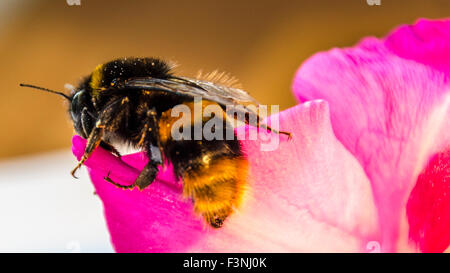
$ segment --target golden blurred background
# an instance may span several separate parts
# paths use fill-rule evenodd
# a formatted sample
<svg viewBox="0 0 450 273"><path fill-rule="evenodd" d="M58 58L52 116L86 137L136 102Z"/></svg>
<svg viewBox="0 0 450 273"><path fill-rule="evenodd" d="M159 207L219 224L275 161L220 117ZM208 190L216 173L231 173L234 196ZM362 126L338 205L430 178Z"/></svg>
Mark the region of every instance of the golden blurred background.
<svg viewBox="0 0 450 273"><path fill-rule="evenodd" d="M369 6L366 0L338 1L329 0L239 1L235 0L221 1L204 0L176 1L159 1L81 0L80 6L69 6L65 0L13 1L2 0L0 34L0 74L2 78L2 89L0 93L0 117L2 134L0 134L0 159L16 156L70 147L72 131L65 103L60 97L18 87L20 81L63 91L64 83L75 84L98 64L118 57L131 56L157 56L177 62L180 66L176 70L180 75L193 76L200 70L207 71L218 70L228 72L237 78L244 88L263 104L279 104L282 110L296 103L289 89L294 72L303 61L316 52L355 44L362 37L372 35L382 37L399 24L412 23L421 17L440 18L450 16L450 0L381 0L381 6Z"/></svg>

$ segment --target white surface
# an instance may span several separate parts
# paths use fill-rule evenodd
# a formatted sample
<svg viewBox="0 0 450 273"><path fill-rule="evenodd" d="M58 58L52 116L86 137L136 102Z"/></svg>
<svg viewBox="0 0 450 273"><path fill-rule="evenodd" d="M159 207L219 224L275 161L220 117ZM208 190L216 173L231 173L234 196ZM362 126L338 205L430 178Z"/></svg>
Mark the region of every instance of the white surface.
<svg viewBox="0 0 450 273"><path fill-rule="evenodd" d="M94 190L84 166L78 171L79 180L72 178L70 171L76 164L75 158L69 150L0 162L0 252L113 252L103 213L103 207L100 199L93 194Z"/></svg>

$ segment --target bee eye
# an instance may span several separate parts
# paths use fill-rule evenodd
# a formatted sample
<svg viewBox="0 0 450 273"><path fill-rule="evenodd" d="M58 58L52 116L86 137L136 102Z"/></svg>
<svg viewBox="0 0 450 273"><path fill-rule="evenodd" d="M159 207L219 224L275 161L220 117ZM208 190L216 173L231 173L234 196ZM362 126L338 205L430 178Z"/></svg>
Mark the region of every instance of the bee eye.
<svg viewBox="0 0 450 273"><path fill-rule="evenodd" d="M71 106L71 110L70 110L72 118L74 121L78 121L80 119L81 113L82 110L86 103L85 102L86 99L85 92L86 91L82 90L80 91L79 91L73 96Z"/></svg>

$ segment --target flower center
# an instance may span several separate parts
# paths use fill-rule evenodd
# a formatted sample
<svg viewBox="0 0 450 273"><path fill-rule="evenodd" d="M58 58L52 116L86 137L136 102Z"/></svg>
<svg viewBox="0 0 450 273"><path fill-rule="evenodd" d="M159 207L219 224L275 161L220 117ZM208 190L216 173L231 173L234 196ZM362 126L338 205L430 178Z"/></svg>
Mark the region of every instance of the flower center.
<svg viewBox="0 0 450 273"><path fill-rule="evenodd" d="M449 247L450 241L450 146L446 151L435 154L428 163L418 177L416 184L411 193L407 205L407 214L409 225L409 239L416 243L419 248L422 252L443 252Z"/></svg>

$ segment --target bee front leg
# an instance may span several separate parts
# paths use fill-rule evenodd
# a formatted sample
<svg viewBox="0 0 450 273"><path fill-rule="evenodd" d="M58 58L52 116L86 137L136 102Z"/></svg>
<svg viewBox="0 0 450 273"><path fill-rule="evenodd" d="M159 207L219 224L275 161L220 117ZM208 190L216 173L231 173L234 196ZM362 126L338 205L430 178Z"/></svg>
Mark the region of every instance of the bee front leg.
<svg viewBox="0 0 450 273"><path fill-rule="evenodd" d="M88 138L86 147L83 155L81 159L77 165L71 172L71 173L74 178L78 178L75 175L76 172L83 164L89 157L95 149L96 148L98 147L101 142L105 127L104 125L103 125L99 122L97 122L96 126L91 132Z"/></svg>
<svg viewBox="0 0 450 273"><path fill-rule="evenodd" d="M111 131L111 126L113 126L115 121L121 118L120 111L118 115L117 108L114 106L122 101L122 104L124 104L122 99L113 102L106 106L95 123L95 127L91 131L87 140L87 144L83 155L77 166L73 169L71 173L73 177L77 178L75 175L76 172L83 164L89 157L95 149L99 146L102 141L102 138L106 129ZM88 114L87 110L83 109L84 115L84 123L83 127L86 127L88 124ZM108 128L105 126L108 125ZM118 108L120 110L122 108ZM88 128L82 129L84 130Z"/></svg>
<svg viewBox="0 0 450 273"><path fill-rule="evenodd" d="M95 120L94 116L88 111L87 107L84 107L81 113L81 121L82 131L81 131L83 138L87 138L89 134L89 130L93 127L92 124ZM119 151L113 146L109 143L103 140L100 143L100 147L110 152L118 157L122 157Z"/></svg>

